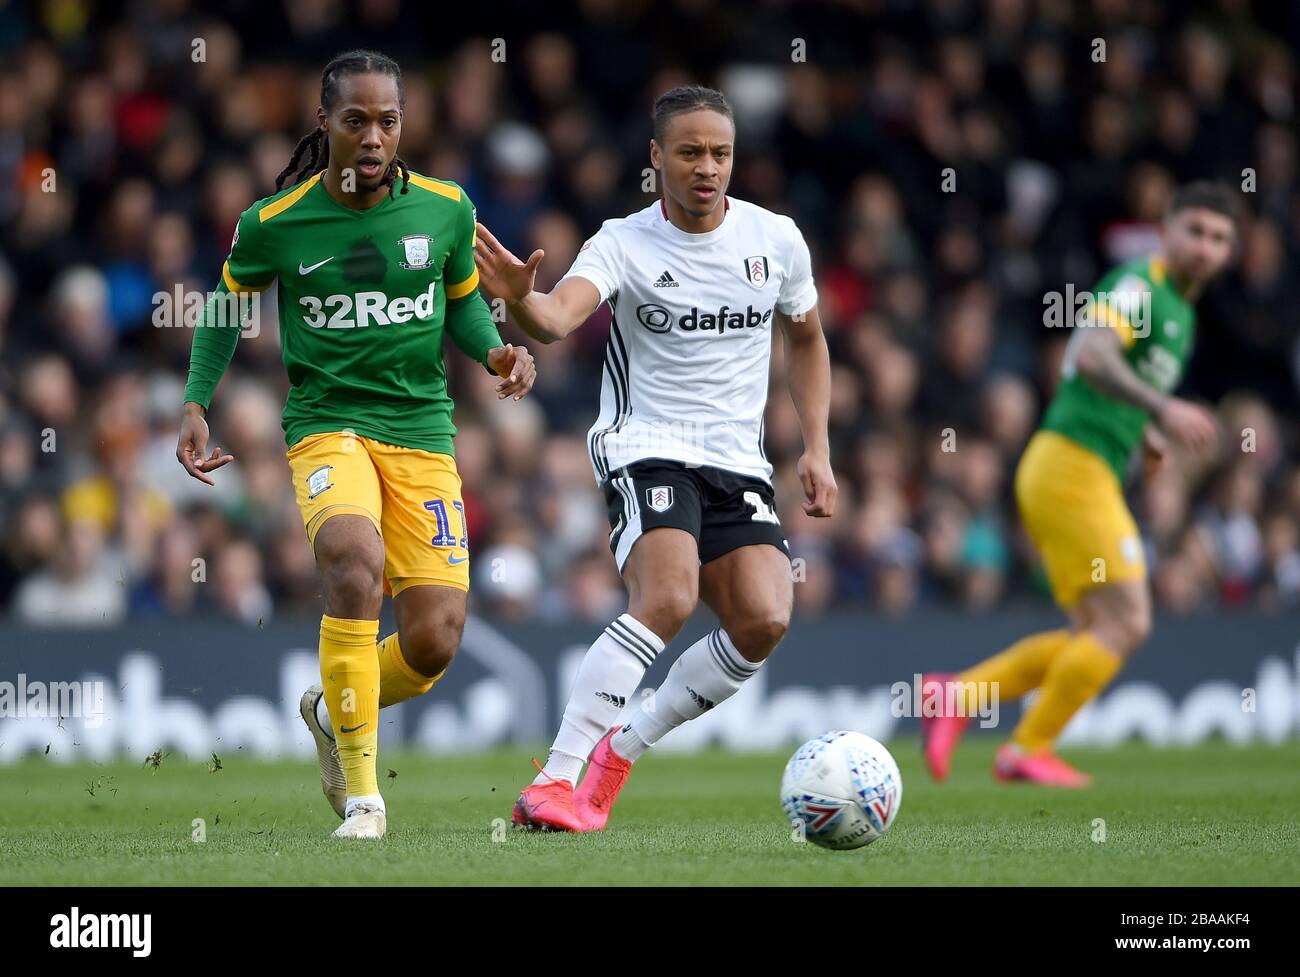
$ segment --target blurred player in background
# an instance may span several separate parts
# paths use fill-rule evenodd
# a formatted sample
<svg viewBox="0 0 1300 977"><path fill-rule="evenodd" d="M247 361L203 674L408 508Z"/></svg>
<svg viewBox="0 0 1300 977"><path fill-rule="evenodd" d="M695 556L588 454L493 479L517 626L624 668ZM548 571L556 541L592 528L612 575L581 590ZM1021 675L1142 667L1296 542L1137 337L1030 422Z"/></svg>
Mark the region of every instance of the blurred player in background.
<svg viewBox="0 0 1300 977"><path fill-rule="evenodd" d="M474 257L475 209L459 186L411 172L398 154L405 95L398 64L375 51L349 51L329 62L322 75L317 128L302 139L276 184L285 188L242 213L217 292L194 336L177 457L190 474L211 486L211 473L234 459L217 448L209 455L205 411L238 343L238 322L217 322L217 303L224 295L263 291L277 280L283 360L292 384L282 417L295 491L322 581L325 604L318 640L322 683L304 693L300 710L317 743L323 791L343 821L336 837L379 838L386 831L386 811L376 778L378 709L427 692L448 667L460 641L466 611L469 559L460 481L453 455L454 426L442 350L445 331L462 351L499 376L498 397L520 397L531 389L536 371L526 349L504 345L479 291ZM378 641L378 619L384 592L393 594L397 631Z"/></svg>
<svg viewBox="0 0 1300 977"><path fill-rule="evenodd" d="M1053 786L1084 787L1091 779L1052 753L1054 742L1078 709L1097 696L1150 633L1152 613L1141 535L1124 499L1122 483L1132 451L1141 441L1149 479L1167 454L1166 435L1192 452L1210 450L1217 438L1217 422L1205 407L1172 395L1190 359L1195 335L1195 301L1230 260L1234 244L1236 199L1225 186L1199 181L1176 190L1164 224L1162 253L1116 267L1100 280L1067 346L1059 389L1016 468L1015 493L1024 525L1043 561L1054 599L1069 617L1069 628L1032 635L957 676L933 674L923 681L928 696L943 687L943 715L922 718L927 766L937 781L947 779L952 754L973 708L967 698L985 682L1006 700L1039 690L1011 737L996 753L995 774L1001 780L1025 780Z"/></svg>
<svg viewBox="0 0 1300 977"><path fill-rule="evenodd" d="M655 101L651 160L664 189L660 200L627 218L609 220L582 248L567 276L548 294L533 290L541 249L523 263L480 226L476 257L486 291L506 300L517 324L546 344L567 337L608 300L613 312L598 418L587 436L591 462L610 509L610 546L629 592L628 610L605 629L584 658L546 765L515 803L515 823L556 830L602 830L635 759L672 729L720 704L754 675L785 634L791 610L792 584L787 540L777 516L763 436L773 324L786 338L792 398L799 416L806 451L797 463L810 517L831 516L837 490L829 459L828 426L830 367L807 245L792 219L725 195L733 168L734 113L721 93L697 85L670 90ZM720 626L682 652L658 690L639 705L626 725L611 729L647 669L679 631L702 597L719 618ZM586 759L588 772L574 791Z"/></svg>

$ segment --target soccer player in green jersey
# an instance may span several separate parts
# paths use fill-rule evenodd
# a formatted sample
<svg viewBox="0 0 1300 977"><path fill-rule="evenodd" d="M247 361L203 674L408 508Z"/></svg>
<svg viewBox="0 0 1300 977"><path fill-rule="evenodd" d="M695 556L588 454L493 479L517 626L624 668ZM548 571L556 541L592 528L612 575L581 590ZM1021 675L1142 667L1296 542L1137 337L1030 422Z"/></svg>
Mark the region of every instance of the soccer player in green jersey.
<svg viewBox="0 0 1300 977"><path fill-rule="evenodd" d="M343 822L336 837L379 838L386 831L386 812L376 778L378 710L428 691L449 665L463 632L469 576L466 522L454 457L452 411L442 350L445 331L462 351L498 376L497 396L520 398L531 389L536 371L526 349L503 343L479 288L474 256L475 208L458 185L412 173L398 154L404 99L400 68L375 51L350 51L333 59L323 70L317 128L302 139L277 184L287 186L242 213L215 295L194 335L177 458L192 476L212 485L211 473L234 459L217 448L209 455L205 413L237 342L240 322L219 321L222 297L262 291L277 281L283 359L291 384L282 419L296 495L323 584L325 610L318 639L322 684L305 692L300 710L317 743L323 790ZM392 593L398 631L378 641L378 615L385 592Z"/></svg>
<svg viewBox="0 0 1300 977"><path fill-rule="evenodd" d="M946 779L953 750L983 690L995 689L1000 699L1019 698L1035 688L1040 692L995 760L996 777L1066 787L1086 787L1090 779L1053 754L1053 744L1072 716L1103 689L1151 631L1151 606L1142 542L1121 484L1133 449L1143 443L1149 477L1167 452L1166 434L1193 452L1211 448L1218 434L1213 415L1203 407L1172 395L1192 352L1195 329L1194 302L1229 261L1235 236L1233 194L1225 187L1202 182L1178 189L1164 223L1162 254L1121 265L1104 276L1084 303L1065 354L1060 385L1039 428L1029 442L1017 468L1014 491L1025 528L1042 557L1054 598L1069 618L1069 627L1032 635L957 676L931 675L923 679L924 694L942 705L941 716L922 716L926 761L936 780Z"/></svg>

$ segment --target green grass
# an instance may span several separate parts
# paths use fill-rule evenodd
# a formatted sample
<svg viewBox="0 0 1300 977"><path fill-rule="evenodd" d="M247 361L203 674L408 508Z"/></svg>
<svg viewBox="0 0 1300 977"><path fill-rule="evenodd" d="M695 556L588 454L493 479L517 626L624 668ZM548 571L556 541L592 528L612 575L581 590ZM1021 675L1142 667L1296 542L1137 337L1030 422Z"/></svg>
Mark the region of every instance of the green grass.
<svg viewBox="0 0 1300 977"><path fill-rule="evenodd" d="M923 774L914 740L894 743L906 786L899 818L886 838L863 850L837 854L794 842L775 797L785 755L744 756L713 752L687 757L649 755L639 763L607 833L575 836L504 831L493 841L493 819L508 819L516 790L531 778L526 750L441 759L399 753L381 758L381 771L396 769L397 779L383 781L391 819L389 835L380 843L339 843L326 837L337 823L319 792L314 762L263 764L228 755L218 773L171 755L154 771L133 764L58 766L37 758L0 771L0 884L325 884L726 884L945 885L1008 884L1228 885L1291 884L1300 876L1300 746L1241 749L1219 744L1179 751L1138 747L1066 753L1098 780L1088 792L1065 792L995 784L988 773L994 743L975 741L962 749L952 781L938 788ZM206 819L207 842L190 840L194 818ZM1096 818L1105 820L1105 843L1092 841Z"/></svg>

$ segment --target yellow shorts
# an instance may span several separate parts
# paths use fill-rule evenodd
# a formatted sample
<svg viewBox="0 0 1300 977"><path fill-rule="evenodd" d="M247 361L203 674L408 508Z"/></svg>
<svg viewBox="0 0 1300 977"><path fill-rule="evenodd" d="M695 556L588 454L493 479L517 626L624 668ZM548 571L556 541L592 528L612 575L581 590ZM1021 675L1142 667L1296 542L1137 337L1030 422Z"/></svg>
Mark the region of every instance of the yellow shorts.
<svg viewBox="0 0 1300 977"><path fill-rule="evenodd" d="M1072 608L1087 589L1107 583L1146 579L1146 565L1138 527L1124 499L1122 488L1113 471L1098 455L1057 432L1039 431L1029 440L1015 474L1015 493L1023 524L1042 557L1055 601L1063 608Z"/></svg>
<svg viewBox="0 0 1300 977"><path fill-rule="evenodd" d="M385 591L395 595L415 584L434 584L469 590L469 553L460 479L453 456L391 445L347 432L329 432L302 437L288 452L296 497L312 547L319 528L333 515L348 513L368 516L383 540L385 549Z"/></svg>

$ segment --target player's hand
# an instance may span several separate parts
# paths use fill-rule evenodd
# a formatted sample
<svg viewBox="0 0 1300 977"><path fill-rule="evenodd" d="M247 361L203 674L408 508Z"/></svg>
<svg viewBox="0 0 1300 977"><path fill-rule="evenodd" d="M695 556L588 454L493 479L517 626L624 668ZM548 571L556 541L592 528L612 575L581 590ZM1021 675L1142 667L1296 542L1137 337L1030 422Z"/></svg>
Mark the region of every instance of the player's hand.
<svg viewBox="0 0 1300 977"><path fill-rule="evenodd" d="M475 262L479 272L481 286L493 297L502 299L509 304L518 303L533 291L538 266L544 255L544 250L536 249L525 264L499 242L481 223L476 223L477 237L475 248Z"/></svg>
<svg viewBox="0 0 1300 977"><path fill-rule="evenodd" d="M796 469L802 483L807 499L802 505L805 514L814 517L828 517L833 515L838 489L828 457L819 453L805 452L798 460Z"/></svg>
<svg viewBox="0 0 1300 977"><path fill-rule="evenodd" d="M494 348L487 354L488 365L503 379L495 386L500 400L512 395L517 402L532 389L536 378L535 362L531 354L522 346L516 347L510 344Z"/></svg>
<svg viewBox="0 0 1300 977"><path fill-rule="evenodd" d="M1197 451L1209 448L1218 440L1218 426L1213 414L1203 406L1180 398L1171 397L1166 402L1157 419L1159 426L1183 447Z"/></svg>
<svg viewBox="0 0 1300 977"><path fill-rule="evenodd" d="M212 472L234 460L233 455L221 453L220 447L214 448L210 457L206 455L209 430L201 408L196 404L187 402L184 409L176 453L177 459L190 475L208 485L215 485L214 481L207 473Z"/></svg>
<svg viewBox="0 0 1300 977"><path fill-rule="evenodd" d="M1161 471L1168 457L1169 451L1169 442L1154 424L1148 424L1143 433L1143 479L1148 482L1153 481Z"/></svg>

